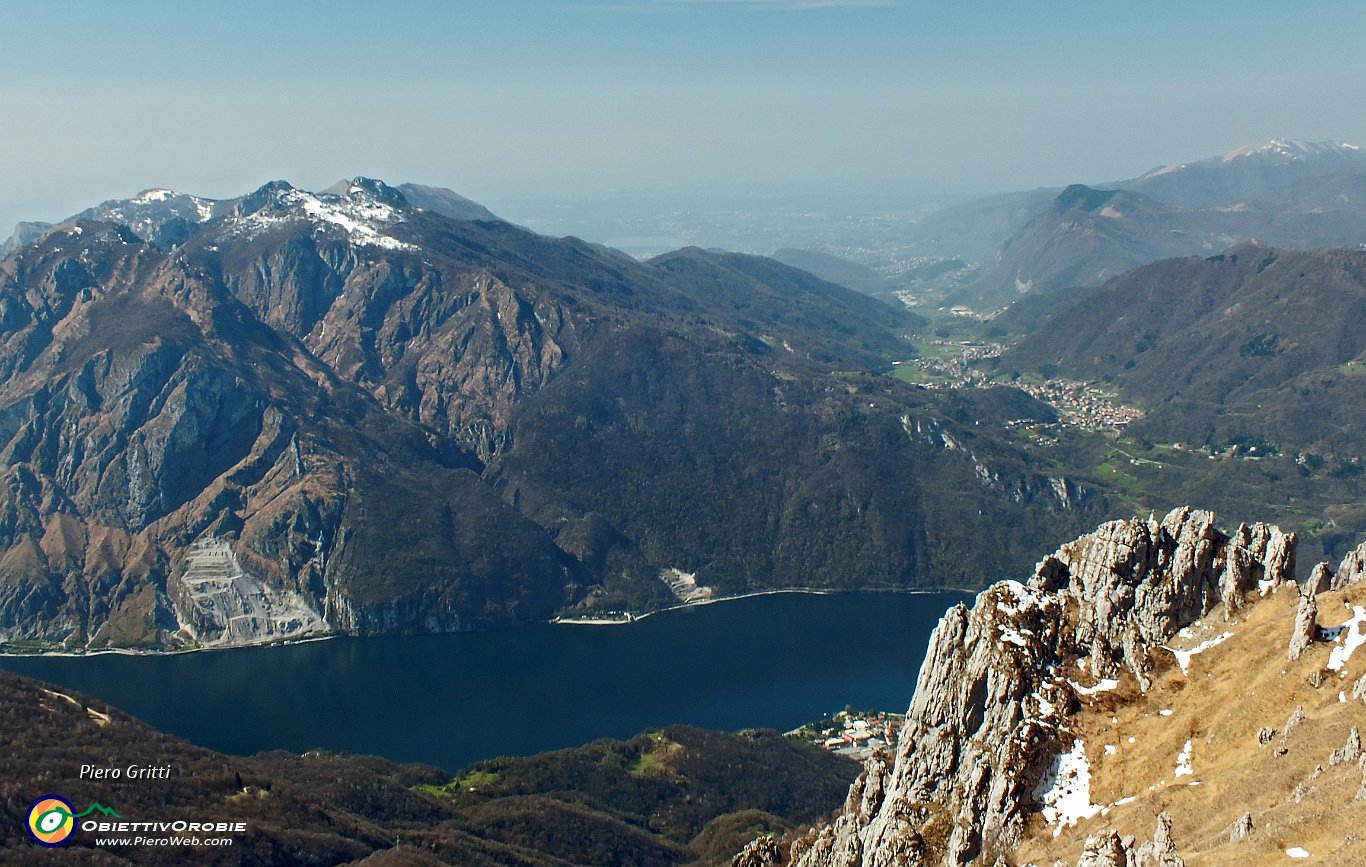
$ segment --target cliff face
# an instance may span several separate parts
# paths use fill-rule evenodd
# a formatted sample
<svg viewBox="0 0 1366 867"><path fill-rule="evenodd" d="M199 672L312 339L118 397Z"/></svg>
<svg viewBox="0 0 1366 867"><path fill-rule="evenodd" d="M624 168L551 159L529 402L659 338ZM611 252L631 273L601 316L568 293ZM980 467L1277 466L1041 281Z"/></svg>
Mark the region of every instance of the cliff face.
<svg viewBox="0 0 1366 867"><path fill-rule="evenodd" d="M511 413L517 402L532 395L565 365L567 352L578 345L577 329L584 325L569 315L555 293L507 283L491 269L439 261L438 257L379 256L365 246L297 236L284 242L234 249L230 242L214 245L231 250L224 285L264 323L298 341L338 377L369 392L388 409L443 434L485 462L507 443ZM290 220L291 195L283 194L283 201L273 200L242 218Z"/></svg>
<svg viewBox="0 0 1366 867"><path fill-rule="evenodd" d="M582 585L581 566L478 479L478 459L381 404L244 306L223 281L221 265L155 249L122 225L82 223L57 230L0 265L0 642L42 645L155 647L255 643L333 630L360 632L495 626L549 617ZM207 568L197 542L213 546L224 567Z"/></svg>
<svg viewBox="0 0 1366 867"><path fill-rule="evenodd" d="M1216 528L1211 514L1184 508L1161 519L1114 521L1045 557L1027 583L1001 582L980 594L974 606L951 608L934 632L895 755L870 760L836 820L793 843L792 863L806 867L990 864L1020 842L1028 818L1041 811L1047 822L1061 826L1091 813L1082 744L1069 732L1068 719L1080 706L1080 697L1113 687L1109 681L1127 673L1144 689L1151 681L1156 649L1189 624L1205 616L1228 617L1254 596L1293 579L1295 536L1265 524L1243 525L1230 535Z"/></svg>

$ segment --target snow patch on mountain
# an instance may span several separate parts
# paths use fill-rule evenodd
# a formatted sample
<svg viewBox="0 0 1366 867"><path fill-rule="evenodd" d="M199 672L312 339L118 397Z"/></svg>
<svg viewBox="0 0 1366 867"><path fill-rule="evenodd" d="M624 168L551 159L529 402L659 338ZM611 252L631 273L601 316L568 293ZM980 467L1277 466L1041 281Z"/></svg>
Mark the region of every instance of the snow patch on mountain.
<svg viewBox="0 0 1366 867"><path fill-rule="evenodd" d="M1102 806L1091 803L1090 792L1090 770L1082 741L1077 739L1069 751L1057 756L1033 793L1036 800L1042 805L1041 812L1047 825L1053 826L1053 836L1057 836L1063 828L1074 825L1080 820L1092 817L1101 811Z"/></svg>
<svg viewBox="0 0 1366 867"><path fill-rule="evenodd" d="M313 223L315 235L339 229L351 244L359 246L375 246L391 250L417 250L416 246L401 241L386 233L385 227L404 221L399 209L377 197L363 185L354 182L343 194L316 194L281 184L270 191L270 199L265 205L248 213L235 215L234 220L240 232L253 236L269 228L293 222L306 221Z"/></svg>
<svg viewBox="0 0 1366 867"><path fill-rule="evenodd" d="M1330 655L1330 659L1326 667L1330 670L1336 672L1342 671L1356 649L1366 643L1366 609L1361 606L1354 606L1354 617L1340 627L1341 631L1340 636L1345 636L1342 640L1342 644L1334 648Z"/></svg>
<svg viewBox="0 0 1366 867"><path fill-rule="evenodd" d="M147 189L132 198L132 202L140 204L145 204L155 202L163 202L178 195L175 191L162 188Z"/></svg>
<svg viewBox="0 0 1366 867"><path fill-rule="evenodd" d="M1258 157L1276 162L1287 162L1307 159L1313 156L1360 152L1360 148L1354 145L1334 142L1310 142L1277 138L1269 141L1237 148L1222 155L1221 161L1227 163L1239 159L1251 157Z"/></svg>

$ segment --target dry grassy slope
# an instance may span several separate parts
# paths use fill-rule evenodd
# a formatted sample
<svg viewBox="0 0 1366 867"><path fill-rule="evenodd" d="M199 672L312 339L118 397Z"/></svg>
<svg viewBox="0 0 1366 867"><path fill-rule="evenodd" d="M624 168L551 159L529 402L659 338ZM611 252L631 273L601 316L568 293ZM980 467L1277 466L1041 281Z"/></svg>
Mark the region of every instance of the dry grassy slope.
<svg viewBox="0 0 1366 867"><path fill-rule="evenodd" d="M1152 839L1158 812L1165 810L1172 816L1172 839L1188 867L1307 863L1366 864L1366 800L1354 800L1364 778L1356 762L1329 767L1330 754L1345 744L1354 725L1366 730L1366 703L1352 698L1352 686L1366 671L1366 648L1358 648L1340 675L1326 670L1333 644L1314 643L1298 661L1287 662L1287 645L1299 598L1291 584L1261 600L1229 624L1213 616L1170 645L1184 650L1229 630L1233 637L1193 657L1185 676L1171 656L1149 694L1140 694L1131 678L1112 691L1087 699L1072 728L1084 740L1091 771L1091 803L1110 806L1102 813L1056 835L1037 818L1009 863L1075 864L1088 834L1110 827L1141 842ZM1318 597L1320 625L1334 626L1351 618L1351 605L1366 605L1366 583ZM1230 843L1231 824L1247 811L1253 815L1254 832L1242 841ZM1286 721L1302 705L1306 718L1289 735L1286 755L1276 756ZM1191 740L1193 775L1175 778L1177 757ZM1275 727L1277 736L1268 745L1258 746L1260 728ZM1299 846L1311 854L1308 860L1293 860L1284 850ZM1312 687L1310 677L1320 671L1321 687ZM1105 755L1106 744L1116 747L1114 755Z"/></svg>

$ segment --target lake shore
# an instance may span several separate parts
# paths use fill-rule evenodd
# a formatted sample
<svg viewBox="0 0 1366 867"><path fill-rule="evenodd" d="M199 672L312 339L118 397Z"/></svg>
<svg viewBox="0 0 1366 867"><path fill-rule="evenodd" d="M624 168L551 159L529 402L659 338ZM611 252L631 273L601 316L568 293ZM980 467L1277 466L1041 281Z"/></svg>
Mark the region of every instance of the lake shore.
<svg viewBox="0 0 1366 867"><path fill-rule="evenodd" d="M658 614L759 597L788 594L826 596L850 593L882 593L902 595L924 595L954 593L971 595L977 592L953 588L774 588L729 595L701 598L643 612L614 612L614 617L587 617L561 616L538 622L556 625L583 626L617 626L640 622ZM197 653L255 648L291 646L347 637L345 633L331 632L297 638L234 645L167 649L107 648L82 650L33 648L17 649L0 646L0 658L50 657L57 658L76 658L112 655L138 657L165 657Z"/></svg>
<svg viewBox="0 0 1366 867"><path fill-rule="evenodd" d="M845 593L883 593L903 595L924 595L954 593L972 595L978 592L953 588L864 588L842 589L820 588L775 588L728 595L703 598L643 612L613 612L616 617L556 617L548 622L558 625L617 626L639 622L657 614L715 604L771 595L792 594L827 596Z"/></svg>
<svg viewBox="0 0 1366 867"><path fill-rule="evenodd" d="M454 768L501 755L527 755L680 724L730 731L756 727L786 731L845 707L902 709L914 686L929 634L947 608L968 598L961 594L768 593L729 605L692 606L668 616L643 618L634 629L567 628L542 621L524 627L460 633L395 635L300 642L292 646L237 653L96 653L83 658L32 655L0 658L0 669L47 682L58 692L79 691L197 744L238 756L279 749L300 754L313 749L364 754Z"/></svg>
<svg viewBox="0 0 1366 867"><path fill-rule="evenodd" d="M0 649L0 658L50 657L59 658L77 658L102 656L165 657L205 652L224 651L253 648L292 646L330 640L341 637L342 633L331 632L297 638L233 645L179 648L171 649L108 648L77 650L48 650L35 648L31 651L24 650Z"/></svg>

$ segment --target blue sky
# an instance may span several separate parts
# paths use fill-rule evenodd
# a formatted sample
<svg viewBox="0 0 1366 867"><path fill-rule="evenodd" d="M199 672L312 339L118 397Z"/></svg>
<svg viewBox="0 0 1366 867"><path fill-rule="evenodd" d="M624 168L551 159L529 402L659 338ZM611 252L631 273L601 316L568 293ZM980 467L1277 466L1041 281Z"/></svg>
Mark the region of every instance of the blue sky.
<svg viewBox="0 0 1366 867"><path fill-rule="evenodd" d="M992 191L1133 176L1159 163L1187 161L1274 136L1366 142L1366 3L1112 2L957 0L547 0L370 2L137 0L43 3L0 0L0 233L19 218L54 219L101 200L160 185L213 196L237 195L277 176L314 189L356 174L449 186L492 205L510 196L751 188L791 193Z"/></svg>

